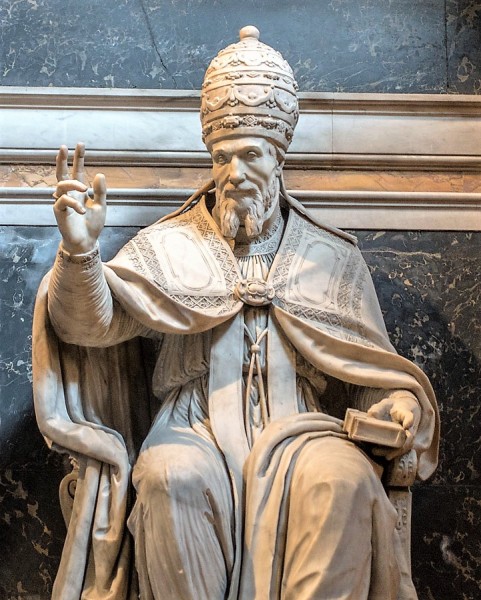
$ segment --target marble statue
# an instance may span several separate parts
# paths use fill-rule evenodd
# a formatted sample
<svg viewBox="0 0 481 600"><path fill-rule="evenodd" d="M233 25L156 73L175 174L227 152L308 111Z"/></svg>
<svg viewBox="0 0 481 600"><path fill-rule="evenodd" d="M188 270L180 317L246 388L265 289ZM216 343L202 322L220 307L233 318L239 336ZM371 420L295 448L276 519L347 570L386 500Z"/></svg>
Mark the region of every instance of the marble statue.
<svg viewBox="0 0 481 600"><path fill-rule="evenodd" d="M57 600L138 598L161 600L282 599L405 600L417 597L397 539L396 513L380 482L385 461L414 448L419 459L418 477L428 478L436 464L438 424L434 392L422 371L396 353L389 341L370 276L353 236L320 222L286 192L281 172L298 117L297 86L291 69L278 52L260 42L256 27L242 28L239 41L220 52L208 68L202 89L201 116L204 141L213 159L212 179L177 211L138 233L108 264L102 264L97 241L106 218L106 184L103 175L96 175L91 198L84 178L84 147L77 145L71 179L68 173L66 147L59 150L54 211L63 238L54 266L39 289L34 322L34 381L37 422L49 445L77 459L79 472L72 515L53 595ZM374 417L400 423L407 439L399 450L355 444L347 438L341 419L347 406L362 410ZM156 352L154 364L145 358L146 344Z"/></svg>

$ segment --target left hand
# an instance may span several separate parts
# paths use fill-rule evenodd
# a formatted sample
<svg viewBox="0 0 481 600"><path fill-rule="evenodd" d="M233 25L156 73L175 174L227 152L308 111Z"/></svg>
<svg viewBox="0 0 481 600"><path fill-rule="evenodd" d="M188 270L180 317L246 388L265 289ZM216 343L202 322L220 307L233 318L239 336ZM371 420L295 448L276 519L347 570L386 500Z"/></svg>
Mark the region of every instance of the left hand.
<svg viewBox="0 0 481 600"><path fill-rule="evenodd" d="M384 456L387 460L391 460L397 456L403 455L411 449L414 443L414 439L417 432L421 416L421 409L416 399L411 396L402 396L384 399L370 407L368 411L368 415L382 420L390 420L401 424L405 430L407 435L405 444L400 448L396 449L381 447L377 447L373 449L373 454L380 456Z"/></svg>

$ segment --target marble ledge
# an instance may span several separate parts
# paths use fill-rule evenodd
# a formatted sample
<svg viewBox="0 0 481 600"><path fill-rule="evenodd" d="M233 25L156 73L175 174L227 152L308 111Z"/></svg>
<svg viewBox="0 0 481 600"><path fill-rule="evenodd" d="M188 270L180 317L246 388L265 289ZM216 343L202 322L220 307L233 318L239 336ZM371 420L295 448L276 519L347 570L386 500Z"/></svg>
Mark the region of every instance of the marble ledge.
<svg viewBox="0 0 481 600"><path fill-rule="evenodd" d="M465 172L394 171L330 170L319 169L299 170L286 168L284 172L287 185L291 189L332 190L446 192L481 192L481 173ZM96 173L100 171L106 175L108 185L113 188L179 188L179 189L200 187L210 176L210 168L180 167L139 167L87 166L86 170L87 180L92 181ZM23 187L42 188L55 186L56 180L54 166L44 165L0 165L0 187Z"/></svg>
<svg viewBox="0 0 481 600"><path fill-rule="evenodd" d="M479 118L480 100L469 96L456 97L412 95L345 94L340 97L319 93L303 99L307 105L301 113L289 154L289 166L308 169L323 167L327 169L340 168L403 170L481 171L481 122ZM69 95L65 91L52 106L44 106L33 88L22 101L18 100L19 93L0 93L0 126L2 133L0 160L6 164L44 164L53 159L60 142L72 147L80 139L86 143L92 164L155 166L209 166L210 158L201 140L200 123L197 106L185 106L185 98L176 98L159 91L157 107L152 106L145 108L146 90L133 90L122 108L111 101L127 91L118 89L116 94L105 94L104 90L97 90L99 106L78 106L73 101L80 90L71 91L73 104L69 105Z"/></svg>

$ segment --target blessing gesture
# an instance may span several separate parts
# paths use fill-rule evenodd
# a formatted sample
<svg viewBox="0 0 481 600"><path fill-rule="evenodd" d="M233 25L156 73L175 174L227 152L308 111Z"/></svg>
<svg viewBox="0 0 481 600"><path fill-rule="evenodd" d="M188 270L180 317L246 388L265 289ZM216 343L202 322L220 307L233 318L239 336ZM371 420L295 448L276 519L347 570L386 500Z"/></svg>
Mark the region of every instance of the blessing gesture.
<svg viewBox="0 0 481 600"><path fill-rule="evenodd" d="M84 163L85 147L83 143L78 143L75 150L73 162L72 177L69 179L68 164L68 149L65 145L60 147L56 160L56 175L58 183L54 195L55 201L53 209L59 229L62 235L64 249L73 254L81 254L91 251L95 246L105 223L106 213L106 187L105 176L99 173L95 177L93 183L93 199L88 194L88 187L85 182Z"/></svg>

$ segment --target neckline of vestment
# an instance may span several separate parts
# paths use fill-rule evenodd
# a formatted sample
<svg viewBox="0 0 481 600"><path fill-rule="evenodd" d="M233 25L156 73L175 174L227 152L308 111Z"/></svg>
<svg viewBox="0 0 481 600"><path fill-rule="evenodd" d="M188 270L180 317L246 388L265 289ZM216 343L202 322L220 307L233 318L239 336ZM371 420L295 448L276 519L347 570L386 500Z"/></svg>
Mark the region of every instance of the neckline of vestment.
<svg viewBox="0 0 481 600"><path fill-rule="evenodd" d="M281 258L284 248L288 244L288 240L292 229L295 225L296 210L290 206L288 213L287 220L284 227L284 220L281 215L282 222L280 228L280 239L274 259L270 267L265 281L270 283L274 276L278 262ZM214 232L222 244L230 259L235 264L235 269L240 280L244 279L235 254L227 240L223 235L215 220L207 208L205 195L203 195L198 204L200 210Z"/></svg>
<svg viewBox="0 0 481 600"><path fill-rule="evenodd" d="M238 258L256 255L269 255L274 253L278 250L284 231L285 222L280 210L278 210L277 217L275 220L266 231L256 238L244 243L236 243L233 249L234 255Z"/></svg>

